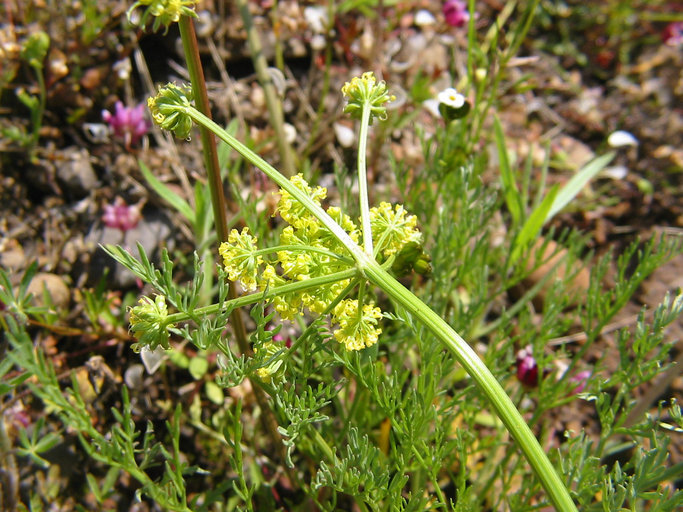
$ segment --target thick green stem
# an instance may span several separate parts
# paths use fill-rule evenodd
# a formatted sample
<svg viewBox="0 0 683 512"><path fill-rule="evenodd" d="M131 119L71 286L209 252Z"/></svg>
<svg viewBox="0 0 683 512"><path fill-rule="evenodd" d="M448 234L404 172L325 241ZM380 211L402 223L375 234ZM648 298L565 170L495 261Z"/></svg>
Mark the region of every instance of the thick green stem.
<svg viewBox="0 0 683 512"><path fill-rule="evenodd" d="M361 122L359 134L358 166L359 196L364 249L368 256L373 257L373 245L369 205L366 163L367 141L369 123L371 110L367 105L362 112Z"/></svg>
<svg viewBox="0 0 683 512"><path fill-rule="evenodd" d="M191 313L196 317L201 317L216 314L223 308L235 309L273 298L280 295L314 289L326 285L353 278L358 275L358 271L355 267L351 269L301 281L294 282L267 290L264 292L258 292L227 300L223 303L218 303L196 309ZM186 313L178 312L167 316L165 320L166 324L173 324L190 320L190 316Z"/></svg>
<svg viewBox="0 0 683 512"><path fill-rule="evenodd" d="M444 320L376 263L363 268L364 274L370 282L379 287L389 296L422 322L451 352L484 393L491 403L496 413L517 442L551 499L557 510L565 512L576 512L577 510L565 486L535 437L509 397L490 371L473 350Z"/></svg>

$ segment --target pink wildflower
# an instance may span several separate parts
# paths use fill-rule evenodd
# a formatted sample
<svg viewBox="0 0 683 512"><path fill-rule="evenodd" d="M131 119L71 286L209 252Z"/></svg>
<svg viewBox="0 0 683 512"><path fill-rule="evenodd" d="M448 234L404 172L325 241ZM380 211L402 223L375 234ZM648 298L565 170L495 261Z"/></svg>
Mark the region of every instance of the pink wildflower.
<svg viewBox="0 0 683 512"><path fill-rule="evenodd" d="M144 117L145 113L145 104L140 104L135 107L125 107L122 102L117 101L115 105L115 110L113 114L106 110L102 110L102 116L104 121L109 124L115 136L123 139L126 147L137 142L151 128L151 123Z"/></svg>
<svg viewBox="0 0 683 512"><path fill-rule="evenodd" d="M516 357L517 377L519 381L526 386L533 387L538 386L538 367L535 359L532 354L531 347L529 347L522 349L517 353Z"/></svg>
<svg viewBox="0 0 683 512"><path fill-rule="evenodd" d="M105 205L102 220L107 227L120 229L122 231L126 231L135 227L141 218L141 214L138 205L127 205L123 199L116 197L113 204Z"/></svg>
<svg viewBox="0 0 683 512"><path fill-rule="evenodd" d="M442 10L447 24L454 27L461 27L469 22L470 15L467 9L467 2L463 0L447 0L443 5Z"/></svg>
<svg viewBox="0 0 683 512"><path fill-rule="evenodd" d="M662 38L664 43L669 46L677 46L683 44L683 22L678 21L669 23L665 28L662 34Z"/></svg>

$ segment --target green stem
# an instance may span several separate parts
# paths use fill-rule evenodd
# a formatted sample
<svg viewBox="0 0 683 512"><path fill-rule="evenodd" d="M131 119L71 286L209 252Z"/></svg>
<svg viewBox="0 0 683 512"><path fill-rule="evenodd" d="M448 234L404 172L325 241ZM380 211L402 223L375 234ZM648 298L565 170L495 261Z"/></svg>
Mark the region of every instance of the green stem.
<svg viewBox="0 0 683 512"><path fill-rule="evenodd" d="M364 274L370 282L382 289L386 294L405 308L425 325L450 351L488 398L494 410L518 444L557 509L563 512L576 512L576 508L566 488L535 437L509 397L490 371L473 350L444 320L376 263L363 268Z"/></svg>
<svg viewBox="0 0 683 512"><path fill-rule="evenodd" d="M254 293L228 300L222 303L218 303L203 307L194 309L192 315L197 318L208 315L212 315L217 313L224 308L236 309L285 294L297 292L315 288L347 279L350 279L358 275L358 270L353 268L323 276L295 282L284 285L261 292ZM170 314L166 318L166 323L170 325L188 320L192 317L183 312Z"/></svg>
<svg viewBox="0 0 683 512"><path fill-rule="evenodd" d="M359 198L364 248L366 254L373 258L373 245L371 224L369 207L366 163L367 141L369 123L371 110L368 103L362 110L362 114L359 135L358 164Z"/></svg>
<svg viewBox="0 0 683 512"><path fill-rule="evenodd" d="M263 89L271 123L275 133L276 141L282 162L283 171L286 176L292 176L296 172L291 148L286 139L284 128L284 121L282 105L279 99L271 76L268 71L268 66L257 30L254 26L247 0L237 0L237 5L247 33L247 40L250 50L253 64L260 83Z"/></svg>
<svg viewBox="0 0 683 512"><path fill-rule="evenodd" d="M346 263L351 266L355 266L355 262L351 259L328 250L323 248L307 245L280 245L261 249L259 249L253 252L253 256L272 254L281 251L315 252Z"/></svg>

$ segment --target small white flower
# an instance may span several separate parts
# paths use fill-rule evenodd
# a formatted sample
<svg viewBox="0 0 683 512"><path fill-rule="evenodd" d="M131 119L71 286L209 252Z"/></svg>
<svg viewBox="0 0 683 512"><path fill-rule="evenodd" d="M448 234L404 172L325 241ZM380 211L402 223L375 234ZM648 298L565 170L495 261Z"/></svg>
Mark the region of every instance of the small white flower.
<svg viewBox="0 0 683 512"><path fill-rule="evenodd" d="M639 142L631 133L622 130L618 130L610 134L607 140L608 146L615 148L627 146L638 146Z"/></svg>
<svg viewBox="0 0 683 512"><path fill-rule="evenodd" d="M459 109L463 107L465 103L466 99L462 94L458 93L456 89L452 88L448 88L438 93L438 98L439 102L451 107L455 109Z"/></svg>

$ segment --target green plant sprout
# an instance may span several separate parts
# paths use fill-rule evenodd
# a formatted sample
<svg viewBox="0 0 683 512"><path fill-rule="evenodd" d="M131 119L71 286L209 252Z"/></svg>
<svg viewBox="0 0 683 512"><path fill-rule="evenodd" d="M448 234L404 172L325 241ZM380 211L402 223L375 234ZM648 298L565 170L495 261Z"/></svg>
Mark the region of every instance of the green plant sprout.
<svg viewBox="0 0 683 512"><path fill-rule="evenodd" d="M35 158L36 147L39 140L47 98L47 91L44 74L44 62L50 46L50 38L46 32L36 31L29 36L21 48L20 56L32 69L38 83L38 95L33 95L21 87L16 90L17 98L30 110L31 132L27 134L22 126L15 126L7 128L2 131L3 135L10 139L15 141L28 151L31 159Z"/></svg>

